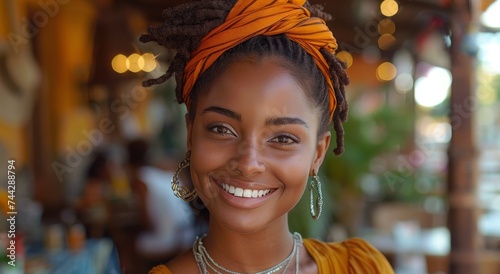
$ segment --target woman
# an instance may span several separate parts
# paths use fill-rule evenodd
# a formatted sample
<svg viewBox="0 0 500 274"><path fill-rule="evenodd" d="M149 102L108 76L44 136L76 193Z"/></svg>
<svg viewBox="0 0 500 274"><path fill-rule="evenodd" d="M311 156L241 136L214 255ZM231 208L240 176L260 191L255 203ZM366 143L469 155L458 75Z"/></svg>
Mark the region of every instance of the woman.
<svg viewBox="0 0 500 274"><path fill-rule="evenodd" d="M287 214L298 202L311 178L311 214L314 219L321 213L322 199L318 172L330 143L330 123L335 127L337 146L334 152L339 155L343 150L343 135L342 122L346 120L347 106L344 96L344 86L349 83L342 63L335 57L336 41L323 20L329 17L318 8L298 0L248 0L230 1L218 0L188 3L163 11L164 25L148 28L148 34L141 37L142 42L154 41L178 52L166 74L159 78L146 81L145 86L161 83L174 74L177 82L177 100L187 106L188 152L172 181L172 188L177 196L188 201L198 196L210 212L208 233L195 241L192 249L166 264L153 268L151 273L394 273L388 263L380 253L363 240L354 239L339 243L325 243L312 239L303 240L299 234L289 232ZM194 190L181 185L176 176L189 164Z"/></svg>

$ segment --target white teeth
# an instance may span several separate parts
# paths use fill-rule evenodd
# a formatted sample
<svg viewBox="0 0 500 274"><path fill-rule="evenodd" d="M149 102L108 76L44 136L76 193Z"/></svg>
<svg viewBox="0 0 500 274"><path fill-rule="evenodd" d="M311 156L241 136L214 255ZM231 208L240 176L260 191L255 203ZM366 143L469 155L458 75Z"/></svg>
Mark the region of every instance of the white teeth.
<svg viewBox="0 0 500 274"><path fill-rule="evenodd" d="M234 196L238 197L242 197L243 195L243 189L239 188L236 188L235 191Z"/></svg>
<svg viewBox="0 0 500 274"><path fill-rule="evenodd" d="M243 197L247 198L251 198L252 196L252 190L246 189L245 189L243 193Z"/></svg>
<svg viewBox="0 0 500 274"><path fill-rule="evenodd" d="M258 190L244 189L236 187L223 183L222 182L221 186L225 191L237 197L252 198L259 198L268 194L271 190Z"/></svg>
<svg viewBox="0 0 500 274"><path fill-rule="evenodd" d="M260 191L254 190L253 189L251 197L254 198L256 198L258 196L258 192Z"/></svg>

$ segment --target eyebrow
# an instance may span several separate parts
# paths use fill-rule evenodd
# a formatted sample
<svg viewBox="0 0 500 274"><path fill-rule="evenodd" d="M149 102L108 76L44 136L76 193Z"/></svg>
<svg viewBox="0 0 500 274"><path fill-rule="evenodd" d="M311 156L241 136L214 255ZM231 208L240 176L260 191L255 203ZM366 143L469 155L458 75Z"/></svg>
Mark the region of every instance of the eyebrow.
<svg viewBox="0 0 500 274"><path fill-rule="evenodd" d="M275 117L271 118L268 118L266 121L266 126L275 125L275 126L280 125L294 124L301 125L307 128L309 128L306 122L299 118L287 117Z"/></svg>
<svg viewBox="0 0 500 274"><path fill-rule="evenodd" d="M289 117L274 117L266 119L265 125L268 126L275 126L292 124L301 125L307 128L309 128L306 122L299 118ZM238 121L241 121L241 115L231 110L225 108L214 106L204 108L203 113L212 112L214 112L228 117Z"/></svg>
<svg viewBox="0 0 500 274"><path fill-rule="evenodd" d="M203 110L203 113L209 112L213 112L218 113L220 114L236 120L239 121L241 121L241 115L235 112L225 108L215 106L211 106Z"/></svg>

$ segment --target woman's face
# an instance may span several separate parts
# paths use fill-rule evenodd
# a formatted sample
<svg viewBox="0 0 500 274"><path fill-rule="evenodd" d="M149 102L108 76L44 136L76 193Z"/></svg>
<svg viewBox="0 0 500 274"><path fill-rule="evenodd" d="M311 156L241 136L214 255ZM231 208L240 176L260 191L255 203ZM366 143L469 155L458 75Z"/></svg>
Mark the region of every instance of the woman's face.
<svg viewBox="0 0 500 274"><path fill-rule="evenodd" d="M318 171L329 145L330 133L326 133L318 137L319 113L310 104L303 89L289 71L270 58L257 62L245 59L230 64L221 75L199 94L194 121L188 121L188 146L191 151L191 173L194 185L200 197L211 213L211 222L215 221L227 229L242 232L256 232L279 220L286 223L286 214L296 205L303 193L311 170Z"/></svg>

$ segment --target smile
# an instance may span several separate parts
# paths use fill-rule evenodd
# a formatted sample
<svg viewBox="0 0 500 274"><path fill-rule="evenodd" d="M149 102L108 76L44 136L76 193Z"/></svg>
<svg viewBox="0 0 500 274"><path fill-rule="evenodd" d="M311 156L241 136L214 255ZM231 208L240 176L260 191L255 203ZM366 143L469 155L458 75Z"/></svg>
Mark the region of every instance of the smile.
<svg viewBox="0 0 500 274"><path fill-rule="evenodd" d="M272 191L271 189L261 190L244 189L223 183L219 184L222 188L224 190L228 193L236 197L251 198L259 198L265 196L271 192Z"/></svg>

